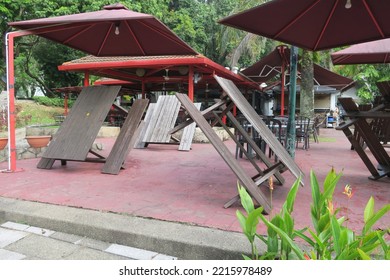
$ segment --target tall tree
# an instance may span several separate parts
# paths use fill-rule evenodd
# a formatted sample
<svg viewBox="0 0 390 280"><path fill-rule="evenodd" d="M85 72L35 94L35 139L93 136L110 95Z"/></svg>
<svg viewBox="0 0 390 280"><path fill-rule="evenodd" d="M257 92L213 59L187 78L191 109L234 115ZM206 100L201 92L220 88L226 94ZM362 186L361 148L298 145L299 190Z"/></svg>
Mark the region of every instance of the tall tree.
<svg viewBox="0 0 390 280"><path fill-rule="evenodd" d="M314 117L314 82L313 77L314 79L313 58L313 52L306 50L302 50L300 63L301 67L301 78L300 101L300 114L310 118Z"/></svg>

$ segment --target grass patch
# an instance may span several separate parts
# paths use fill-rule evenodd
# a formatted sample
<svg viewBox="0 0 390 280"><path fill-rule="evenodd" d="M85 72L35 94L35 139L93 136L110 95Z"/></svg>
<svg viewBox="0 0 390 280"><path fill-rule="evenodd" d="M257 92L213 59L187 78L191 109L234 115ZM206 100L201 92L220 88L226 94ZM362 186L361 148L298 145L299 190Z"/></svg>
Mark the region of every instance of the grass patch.
<svg viewBox="0 0 390 280"><path fill-rule="evenodd" d="M51 124L55 124L55 115L61 115L64 113L64 109L60 107L56 107L40 105L33 101L22 101L18 100L16 103L17 119L17 127L22 127L30 125Z"/></svg>
<svg viewBox="0 0 390 280"><path fill-rule="evenodd" d="M323 142L336 142L336 138L330 137L323 137L319 136L318 138L320 143ZM314 138L311 137L310 140L313 141L314 141Z"/></svg>

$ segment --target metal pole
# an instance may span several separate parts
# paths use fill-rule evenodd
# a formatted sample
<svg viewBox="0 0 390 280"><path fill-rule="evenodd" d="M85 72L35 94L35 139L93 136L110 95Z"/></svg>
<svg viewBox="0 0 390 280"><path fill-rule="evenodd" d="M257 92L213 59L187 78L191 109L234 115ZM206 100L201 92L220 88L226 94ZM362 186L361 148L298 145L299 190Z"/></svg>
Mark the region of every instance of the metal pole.
<svg viewBox="0 0 390 280"><path fill-rule="evenodd" d="M294 46L291 47L290 62L290 78L289 101L289 110L288 108L289 116L287 128L287 140L286 138L287 145L286 147L288 152L293 159L295 158L295 151L296 129L295 121L296 99L296 86L297 70L297 66L298 48Z"/></svg>

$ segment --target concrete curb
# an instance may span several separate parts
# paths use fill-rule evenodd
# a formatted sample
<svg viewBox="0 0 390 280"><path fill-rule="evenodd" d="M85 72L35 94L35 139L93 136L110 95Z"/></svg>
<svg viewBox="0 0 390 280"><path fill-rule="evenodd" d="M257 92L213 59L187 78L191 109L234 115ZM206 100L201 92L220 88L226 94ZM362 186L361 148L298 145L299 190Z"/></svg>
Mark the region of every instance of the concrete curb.
<svg viewBox="0 0 390 280"><path fill-rule="evenodd" d="M110 213L70 207L0 197L0 220L24 223L67 233L79 235L108 242L154 251L184 259L200 260L215 259L237 259L242 260L242 253L249 254L250 246L244 235L240 233L223 231L221 230L190 225L131 216L123 214Z"/></svg>

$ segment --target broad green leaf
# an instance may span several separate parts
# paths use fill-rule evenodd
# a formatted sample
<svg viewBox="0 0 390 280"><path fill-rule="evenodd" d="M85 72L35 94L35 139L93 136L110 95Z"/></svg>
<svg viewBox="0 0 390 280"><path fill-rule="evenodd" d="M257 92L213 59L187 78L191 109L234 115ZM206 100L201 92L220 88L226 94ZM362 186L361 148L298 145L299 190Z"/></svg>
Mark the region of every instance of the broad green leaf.
<svg viewBox="0 0 390 280"><path fill-rule="evenodd" d="M271 223L276 226L284 228L284 222L282 218L281 218L279 214L277 215L275 215L273 219L272 217ZM277 232L272 228L271 227L267 227L267 232L268 236L273 237L277 236Z"/></svg>
<svg viewBox="0 0 390 280"><path fill-rule="evenodd" d="M316 218L318 218L317 215L319 213L320 209L318 205L320 198L320 189L318 181L316 176L313 170L312 171L311 169L310 174L311 187L313 204L312 207L314 208L312 214L316 215Z"/></svg>
<svg viewBox="0 0 390 280"><path fill-rule="evenodd" d="M310 233L313 238L318 245L321 250L323 250L325 248L326 244L324 244L321 240L313 231L309 230Z"/></svg>
<svg viewBox="0 0 390 280"><path fill-rule="evenodd" d="M340 172L334 179L334 180L324 183L324 191L321 197L319 202L319 206L326 209L326 201L332 198L335 188L338 182L342 175Z"/></svg>
<svg viewBox="0 0 390 280"><path fill-rule="evenodd" d="M390 204L387 204L378 211L366 222L363 228L363 235L364 235L369 231L370 231L372 226L383 216L388 212L390 211Z"/></svg>
<svg viewBox="0 0 390 280"><path fill-rule="evenodd" d="M315 242L307 236L301 232L297 231L296 230L295 235L298 237L307 242L310 246L314 247L315 246Z"/></svg>
<svg viewBox="0 0 390 280"><path fill-rule="evenodd" d="M267 252L270 253L278 253L279 247L279 240L277 236L273 237L269 237L267 240Z"/></svg>
<svg viewBox="0 0 390 280"><path fill-rule="evenodd" d="M339 244L340 238L340 226L338 222L334 216L332 216L330 220L331 220L331 224L332 234L334 242L335 243L333 243L336 254L338 255L341 253L340 242Z"/></svg>
<svg viewBox="0 0 390 280"><path fill-rule="evenodd" d="M244 260L253 260L251 258L243 254L242 256Z"/></svg>
<svg viewBox="0 0 390 280"><path fill-rule="evenodd" d="M387 256L388 254L390 258L390 247L386 242L384 238L383 239L384 232L380 233L382 232L377 231L377 236L379 241L381 245L382 251L383 249L385 259L387 259Z"/></svg>
<svg viewBox="0 0 390 280"><path fill-rule="evenodd" d="M292 237L293 232L294 228L294 221L290 214L289 213L285 213L284 216L284 220L285 230L290 237Z"/></svg>
<svg viewBox="0 0 390 280"><path fill-rule="evenodd" d="M364 222L366 223L371 219L374 214L375 210L374 208L375 204L374 198L371 196L369 200L366 205L364 212Z"/></svg>
<svg viewBox="0 0 390 280"><path fill-rule="evenodd" d="M300 185L301 179L301 177L299 177L294 183L290 190L288 194L285 202L283 206L283 210L284 208L287 212L292 213L297 193Z"/></svg>
<svg viewBox="0 0 390 280"><path fill-rule="evenodd" d="M273 228L278 234L281 238L283 240L288 243L288 244L295 253L300 260L305 260L304 255L302 251L287 234L282 230L271 223L266 219L262 216L260 217L262 220L268 227L269 227Z"/></svg>
<svg viewBox="0 0 390 280"><path fill-rule="evenodd" d="M330 225L330 219L329 212L325 213L327 214L321 215L321 216L318 223L318 230L317 234L323 231L329 227Z"/></svg>
<svg viewBox="0 0 390 280"><path fill-rule="evenodd" d="M247 218L246 219L245 226L248 233L248 234L251 238L252 243L256 234L256 231L259 220L259 215L260 217L263 210L262 206L249 213Z"/></svg>
<svg viewBox="0 0 390 280"><path fill-rule="evenodd" d="M236 212L236 215L239 221L241 227L245 235L247 235L246 222L246 218L238 209Z"/></svg>
<svg viewBox="0 0 390 280"><path fill-rule="evenodd" d="M362 260L371 260L371 259L366 253L361 250L362 249L357 248L357 250Z"/></svg>
<svg viewBox="0 0 390 280"><path fill-rule="evenodd" d="M238 190L241 201L241 203L244 208L248 214L254 210L254 204L252 199L248 193L245 188L239 185L238 186Z"/></svg>

